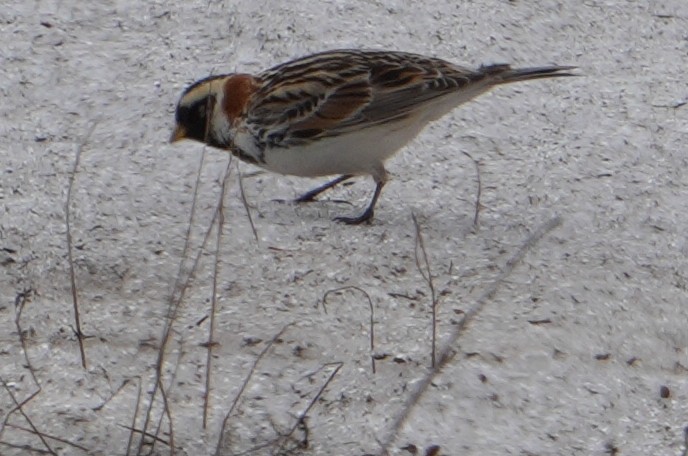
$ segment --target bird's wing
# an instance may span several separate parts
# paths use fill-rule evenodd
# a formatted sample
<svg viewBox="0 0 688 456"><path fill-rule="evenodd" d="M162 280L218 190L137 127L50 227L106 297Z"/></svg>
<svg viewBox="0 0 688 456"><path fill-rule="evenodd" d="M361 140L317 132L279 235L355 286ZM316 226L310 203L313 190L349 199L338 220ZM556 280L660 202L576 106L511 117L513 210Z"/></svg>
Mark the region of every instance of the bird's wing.
<svg viewBox="0 0 688 456"><path fill-rule="evenodd" d="M434 100L482 79L480 73L455 66L444 61L411 54L355 51L335 51L303 58L274 68L260 75L262 86L256 94L254 103L248 110L248 123L260 127L257 133L274 147L285 147L320 138L339 135L355 130L395 121L413 114Z"/></svg>

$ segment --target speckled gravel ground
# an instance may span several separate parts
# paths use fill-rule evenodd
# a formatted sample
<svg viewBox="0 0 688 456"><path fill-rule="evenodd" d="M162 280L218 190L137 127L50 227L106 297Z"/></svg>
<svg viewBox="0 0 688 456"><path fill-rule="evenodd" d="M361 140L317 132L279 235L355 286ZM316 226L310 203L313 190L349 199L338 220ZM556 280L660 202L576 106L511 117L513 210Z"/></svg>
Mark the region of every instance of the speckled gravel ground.
<svg viewBox="0 0 688 456"><path fill-rule="evenodd" d="M685 73L688 50L688 6L684 0L566 2L562 0L452 2L359 1L295 2L97 2L11 1L0 9L0 373L0 455L39 454L48 446L59 455L126 455L131 426L159 436L140 447L136 432L128 454L178 455L285 454L342 455L384 454L432 454L434 444L446 455L685 455L684 427L688 424L688 239L688 179L687 175L688 95ZM259 70L302 54L339 47L389 48L433 55L464 64L510 62L521 66L553 63L577 65L584 77L503 87L433 124L388 165L393 179L385 190L372 226L349 227L331 222L332 216L360 211L372 193L372 183L364 177L306 207L283 203L320 182L272 175L232 162L226 154L191 143L167 144L176 101L185 84L211 73ZM432 294L416 263L414 213L418 219L432 273L438 308L438 345L443 348L457 333L450 359L416 402L408 403L430 372ZM163 413L163 396L154 381L160 343L178 278L186 278L198 259L174 320L161 377L169 414ZM70 201L73 265L87 364L83 369L75 334L65 218L68 185L79 155ZM462 151L480 161L482 187L480 224L472 227L477 184L475 165ZM210 322L215 323L206 426L203 422ZM213 219L227 168L224 221L219 242ZM259 239L255 240L240 197L239 172ZM530 236L559 216L561 224L534 241ZM374 309L374 348L370 347L370 306ZM147 426L146 407L154 401Z"/></svg>

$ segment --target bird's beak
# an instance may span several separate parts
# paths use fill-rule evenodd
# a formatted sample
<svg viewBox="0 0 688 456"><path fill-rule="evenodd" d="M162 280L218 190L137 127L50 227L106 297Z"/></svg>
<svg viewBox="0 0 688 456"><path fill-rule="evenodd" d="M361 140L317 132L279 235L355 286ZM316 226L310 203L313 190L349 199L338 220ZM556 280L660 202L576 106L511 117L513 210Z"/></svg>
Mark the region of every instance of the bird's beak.
<svg viewBox="0 0 688 456"><path fill-rule="evenodd" d="M183 126L179 125L176 125L174 130L170 138L170 143L173 143L185 138L186 138L186 130Z"/></svg>

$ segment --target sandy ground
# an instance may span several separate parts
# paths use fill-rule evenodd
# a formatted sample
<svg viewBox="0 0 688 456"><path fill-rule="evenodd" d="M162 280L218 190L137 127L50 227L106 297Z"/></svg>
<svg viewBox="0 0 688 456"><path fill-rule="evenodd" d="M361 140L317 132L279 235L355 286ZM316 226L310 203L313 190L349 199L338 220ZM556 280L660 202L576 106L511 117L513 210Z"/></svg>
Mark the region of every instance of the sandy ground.
<svg viewBox="0 0 688 456"><path fill-rule="evenodd" d="M687 103L688 5L685 0L580 2L549 0L295 2L135 1L99 2L9 0L0 11L0 361L0 453L77 455L168 454L233 454L394 455L432 454L434 444L446 455L686 455L684 429L688 422L688 250ZM393 179L384 192L373 225L353 227L331 222L333 216L358 212L368 202L373 186L365 177L307 206L280 203L321 182L266 174L195 143L167 145L176 101L184 85L211 73L259 70L303 54L339 47L394 49L424 53L466 64L509 62L522 66L552 63L578 65L583 78L526 83L498 89L435 123L388 164ZM449 344L451 357L439 374L430 377L432 294L416 263L414 213L418 219L436 291L438 349ZM69 205L74 273L87 365L83 369L75 334L65 213L70 177L79 156ZM170 309L176 308L159 385L155 388L156 363ZM472 226L477 186L475 165L462 151L480 161L482 191L479 227ZM227 168L221 237L213 222ZM240 196L239 171L259 240L254 239ZM370 347L370 306L374 309L374 348ZM210 383L205 427L203 423L206 378ZM207 349L211 323L215 325L211 356ZM188 283L180 300L178 283Z"/></svg>

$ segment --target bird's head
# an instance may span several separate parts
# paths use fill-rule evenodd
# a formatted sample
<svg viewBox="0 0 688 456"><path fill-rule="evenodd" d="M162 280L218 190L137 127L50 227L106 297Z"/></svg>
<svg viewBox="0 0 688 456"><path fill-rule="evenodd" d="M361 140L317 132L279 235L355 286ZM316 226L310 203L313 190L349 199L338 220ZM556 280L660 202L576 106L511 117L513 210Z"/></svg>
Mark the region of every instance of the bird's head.
<svg viewBox="0 0 688 456"><path fill-rule="evenodd" d="M218 119L219 109L218 102L222 103L225 82L232 75L217 75L200 80L189 86L183 93L176 107L175 120L175 127L169 142L174 142L184 139L191 139L218 147L223 147L214 131Z"/></svg>

